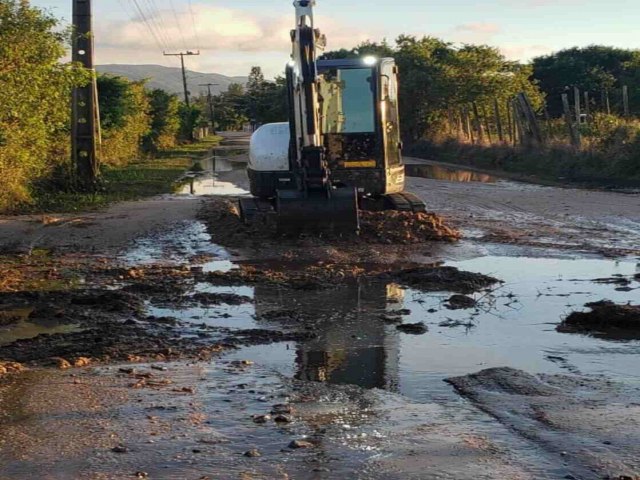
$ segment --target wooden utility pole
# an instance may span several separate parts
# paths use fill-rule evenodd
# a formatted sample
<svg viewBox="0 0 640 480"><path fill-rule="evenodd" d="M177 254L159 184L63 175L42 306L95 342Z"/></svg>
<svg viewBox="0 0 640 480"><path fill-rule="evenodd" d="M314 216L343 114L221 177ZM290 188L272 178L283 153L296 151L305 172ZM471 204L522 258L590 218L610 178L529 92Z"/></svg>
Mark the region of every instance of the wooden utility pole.
<svg viewBox="0 0 640 480"><path fill-rule="evenodd" d="M72 94L72 160L75 167L79 186L85 190L96 190L99 173L99 161L97 154L99 123L96 76L94 66L94 41L93 37L91 0L73 0L72 16L73 20L72 60L83 65L91 74L91 80L86 86L74 88Z"/></svg>
<svg viewBox="0 0 640 480"><path fill-rule="evenodd" d="M220 84L215 83L199 84L199 86L203 87L207 87L208 94L207 97L209 109L212 132L215 136L216 133L215 128L215 120L214 109L213 98L211 90L211 86L217 86Z"/></svg>
<svg viewBox="0 0 640 480"><path fill-rule="evenodd" d="M180 56L182 73L185 103L188 108L190 106L189 93L184 60L184 56L196 56L201 54L198 50L197 52L187 51L188 52L170 53L163 52L163 56Z"/></svg>

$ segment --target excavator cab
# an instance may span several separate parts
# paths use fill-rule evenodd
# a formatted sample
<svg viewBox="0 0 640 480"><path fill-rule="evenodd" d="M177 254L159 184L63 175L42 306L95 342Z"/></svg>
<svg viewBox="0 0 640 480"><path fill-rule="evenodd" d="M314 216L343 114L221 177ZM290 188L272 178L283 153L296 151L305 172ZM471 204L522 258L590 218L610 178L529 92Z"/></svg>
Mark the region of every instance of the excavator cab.
<svg viewBox="0 0 640 480"><path fill-rule="evenodd" d="M400 192L404 189L404 167L402 163L398 113L397 66L392 58L365 57L356 59L318 60L319 96L323 142L328 165L334 184L356 187L359 196L378 196Z"/></svg>

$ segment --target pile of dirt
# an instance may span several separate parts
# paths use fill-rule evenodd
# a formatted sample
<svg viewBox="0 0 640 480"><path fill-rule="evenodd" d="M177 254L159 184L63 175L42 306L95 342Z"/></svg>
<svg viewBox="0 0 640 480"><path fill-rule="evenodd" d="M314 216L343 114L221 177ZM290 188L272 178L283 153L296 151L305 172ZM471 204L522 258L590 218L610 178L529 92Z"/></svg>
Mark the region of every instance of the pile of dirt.
<svg viewBox="0 0 640 480"><path fill-rule="evenodd" d="M242 265L237 269L226 272L217 271L206 274L205 279L212 284L222 286L259 285L273 285L302 290L333 288L360 280L372 282L379 281L387 283L396 283L425 292L446 291L468 294L483 290L499 282L496 278L477 273L462 271L454 267L424 266L398 270L391 270L382 265L370 265L366 267L360 265L319 262L315 264L301 266L297 269L272 269L249 265Z"/></svg>
<svg viewBox="0 0 640 480"><path fill-rule="evenodd" d="M394 211L386 211L376 212L362 211L361 216L361 225L360 240L372 243L394 243L407 244L422 243L428 241L455 241L461 239L461 232L447 225L443 217L433 213L417 213Z"/></svg>
<svg viewBox="0 0 640 480"><path fill-rule="evenodd" d="M276 241L280 242L289 240L298 244L302 238L306 242L340 244L414 244L432 241L458 241L462 233L447 225L443 218L433 213L418 213L391 211L370 212L366 211L361 212L361 230L359 235L349 235L315 234L307 233L302 236L284 236L277 233L274 213L265 213L257 218L249 225L242 222L236 200L226 199L213 199L205 205L200 213L201 219L207 223L209 232L215 242L222 245L238 247L255 246L265 241Z"/></svg>
<svg viewBox="0 0 640 480"><path fill-rule="evenodd" d="M450 291L464 294L468 294L480 291L500 282L498 279L483 274L471 272L462 271L454 267L428 267L422 266L414 268L385 273L380 277L395 281L405 286L427 292L446 291Z"/></svg>
<svg viewBox="0 0 640 480"><path fill-rule="evenodd" d="M573 312L557 326L557 331L565 333L584 333L603 334L620 332L627 334L634 334L640 336L640 305L619 305L607 300L598 301L584 305L592 310L588 312Z"/></svg>
<svg viewBox="0 0 640 480"><path fill-rule="evenodd" d="M331 288L349 281L355 280L367 274L366 270L360 266L347 264L329 264L320 262L316 264L304 265L298 265L298 270L281 268L275 269L250 265L241 265L240 268L224 272L216 271L206 274L205 278L210 284L225 286L258 285L273 285L302 290L308 290L324 288Z"/></svg>

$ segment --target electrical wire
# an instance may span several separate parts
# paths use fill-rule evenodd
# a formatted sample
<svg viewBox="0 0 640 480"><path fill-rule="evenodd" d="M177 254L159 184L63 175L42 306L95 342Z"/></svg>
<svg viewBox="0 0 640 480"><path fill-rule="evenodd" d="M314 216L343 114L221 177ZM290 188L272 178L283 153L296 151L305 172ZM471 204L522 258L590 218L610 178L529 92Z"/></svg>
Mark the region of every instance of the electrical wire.
<svg viewBox="0 0 640 480"><path fill-rule="evenodd" d="M186 52L188 49L186 39L184 35L184 32L180 23L179 16L175 7L173 0L169 0L169 3L177 26L181 37L183 46Z"/></svg>
<svg viewBox="0 0 640 480"><path fill-rule="evenodd" d="M188 0L188 6L191 17L196 43L196 47L198 51L200 50L201 46L198 29L197 26L193 9L192 1Z"/></svg>
<svg viewBox="0 0 640 480"><path fill-rule="evenodd" d="M147 28L154 39L160 50L164 50L163 42L160 38L154 27L147 16L144 10L141 6L138 0L132 0L134 6L140 18Z"/></svg>

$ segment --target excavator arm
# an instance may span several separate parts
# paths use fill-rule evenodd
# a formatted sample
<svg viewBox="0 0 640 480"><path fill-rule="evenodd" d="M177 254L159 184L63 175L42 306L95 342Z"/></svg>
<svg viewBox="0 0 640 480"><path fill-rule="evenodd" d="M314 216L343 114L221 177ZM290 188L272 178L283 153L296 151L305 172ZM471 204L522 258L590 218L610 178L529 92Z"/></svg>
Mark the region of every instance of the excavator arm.
<svg viewBox="0 0 640 480"><path fill-rule="evenodd" d="M291 31L292 47L292 56L287 70L290 110L291 147L290 152L290 166L295 179L295 189L277 191L276 209L278 216L278 226L281 231L289 231L328 230L340 232L357 232L359 225L358 217L357 194L354 188L338 188L332 184L323 142L317 61L318 52L325 48L326 39L314 26L313 8L316 0L295 0L294 4L296 17L295 29Z"/></svg>

